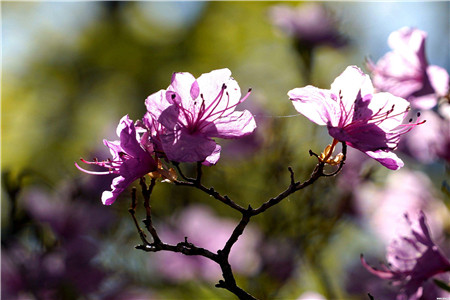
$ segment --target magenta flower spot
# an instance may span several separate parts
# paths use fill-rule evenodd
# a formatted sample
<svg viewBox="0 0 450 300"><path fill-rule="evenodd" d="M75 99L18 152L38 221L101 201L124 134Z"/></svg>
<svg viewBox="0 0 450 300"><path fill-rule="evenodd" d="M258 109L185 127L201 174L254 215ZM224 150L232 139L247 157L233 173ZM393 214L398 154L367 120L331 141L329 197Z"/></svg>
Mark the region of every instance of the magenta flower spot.
<svg viewBox="0 0 450 300"><path fill-rule="evenodd" d="M373 83L377 90L391 93L396 96L404 98L411 102L412 108L423 109L429 109L433 107L437 104L439 98L448 94L449 90L449 75L445 69L438 66L428 65L425 53L425 41L427 34L423 31L412 28L404 27L396 31L391 33L388 39L388 43L392 51L384 55L376 64L369 60L367 65L371 72L373 77Z"/></svg>
<svg viewBox="0 0 450 300"><path fill-rule="evenodd" d="M156 122L162 125L157 134L162 150L169 160L179 162L201 162L205 165L213 165L219 160L221 147L211 138L239 138L250 134L256 129L256 124L252 115L248 110L240 111L235 111L236 106L249 97L250 91L241 99L241 92L237 83L232 77L229 69L220 69L201 75L197 80L189 72L173 73L171 84L167 89L153 94L146 99L148 114L146 124Z"/></svg>
<svg viewBox="0 0 450 300"><path fill-rule="evenodd" d="M153 158L149 148L145 149L140 143L140 139L132 120L126 115L121 119L117 128L117 134L121 139L118 141L110 141L104 140L104 144L109 147L113 158L105 161L99 161L96 159L91 162L81 159L85 164L91 164L106 168L109 171L99 172L89 171L82 168L75 163L77 168L86 173L95 175L116 174L120 175L113 179L111 187L113 191L104 191L102 195L102 202L106 205L110 205L115 201L119 194L123 192L132 182L139 178L144 176L148 173L157 170L158 166L157 162Z"/></svg>
<svg viewBox="0 0 450 300"><path fill-rule="evenodd" d="M438 274L450 271L450 262L441 252L432 240L428 229L425 215L421 210L417 219L412 222L406 213L405 217L410 229L410 234L406 236L400 236L392 241L388 248L387 258L389 265L381 264L381 269L377 269L368 265L361 254L361 262L366 269L373 274L383 279L391 280L395 285L399 285L401 288L397 299L420 299L423 292L423 286L426 280Z"/></svg>
<svg viewBox="0 0 450 300"><path fill-rule="evenodd" d="M313 86L308 86L291 90L288 94L296 110L318 125L326 125L329 133L334 139L332 147L339 141L345 142L350 146L359 150L376 160L389 169L396 170L403 166L403 162L392 152L397 146L401 136L419 124L424 123L418 121L401 124L409 109L409 103L405 100L387 93L375 93L369 76L365 74L356 66L349 66L333 83L330 90L319 89Z"/></svg>

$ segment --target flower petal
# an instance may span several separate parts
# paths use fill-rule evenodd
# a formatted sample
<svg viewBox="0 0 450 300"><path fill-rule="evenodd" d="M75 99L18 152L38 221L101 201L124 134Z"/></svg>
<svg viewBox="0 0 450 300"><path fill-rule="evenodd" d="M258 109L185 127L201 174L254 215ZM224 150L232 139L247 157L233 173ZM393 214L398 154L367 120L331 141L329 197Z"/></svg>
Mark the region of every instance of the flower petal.
<svg viewBox="0 0 450 300"><path fill-rule="evenodd" d="M188 108L193 104L193 100L191 90L192 86L196 81L195 77L191 74L187 72L176 72L178 73L173 73L171 83L167 90L168 91L172 91L176 93L180 97L182 102L181 104L184 108Z"/></svg>
<svg viewBox="0 0 450 300"><path fill-rule="evenodd" d="M296 88L287 92L296 110L313 122L319 125L323 125L332 124L332 126L337 126L340 118L339 106L336 100L332 100L332 94L327 90L317 88L309 85L303 88Z"/></svg>
<svg viewBox="0 0 450 300"><path fill-rule="evenodd" d="M214 123L210 122L202 131L205 135L212 137L225 138L236 138L245 136L250 134L256 129L256 124L253 115L247 110L242 111L236 111L229 115L225 117L220 118L214 121Z"/></svg>
<svg viewBox="0 0 450 300"><path fill-rule="evenodd" d="M359 150L363 152L370 151L376 151L380 149L384 149L388 148L388 141L385 133L382 129L377 126L373 124L367 123L352 123L344 128L334 127L328 127L329 134L334 138L340 141L345 141L350 146Z"/></svg>
<svg viewBox="0 0 450 300"><path fill-rule="evenodd" d="M164 151L169 159L169 160L179 162L196 162L203 161L215 151L216 147L215 141L202 135L193 135L183 128L161 136L162 144Z"/></svg>
<svg viewBox="0 0 450 300"><path fill-rule="evenodd" d="M146 154L140 145L139 138L132 120L129 119L128 114L121 119L121 120L117 129L121 128L120 135L120 145L124 152L133 157L139 157Z"/></svg>
<svg viewBox="0 0 450 300"><path fill-rule="evenodd" d="M224 115L228 114L234 111L234 107L239 103L241 96L240 88L238 84L231 76L231 71L226 68L224 69L214 70L208 73L202 74L197 80L200 90L200 92L204 100L204 105L209 114L216 112L223 112ZM226 89L222 96L219 96L225 83Z"/></svg>
<svg viewBox="0 0 450 300"><path fill-rule="evenodd" d="M132 183L133 182L121 176L118 176L113 179L111 186L112 191L103 191L101 199L103 204L106 205L110 205L114 203L117 198L128 186L128 185Z"/></svg>
<svg viewBox="0 0 450 300"><path fill-rule="evenodd" d="M166 110L169 106L173 105L167 101L166 96L166 92L165 90L161 90L151 95L145 100L145 104L148 112L154 120L158 120L162 112Z"/></svg>
<svg viewBox="0 0 450 300"><path fill-rule="evenodd" d="M341 98L343 108L347 114L351 114L354 108L353 106L356 100L360 98L374 93L374 89L371 81L369 76L363 73L361 69L355 66L348 66L334 81L331 86L331 92L337 96Z"/></svg>
<svg viewBox="0 0 450 300"><path fill-rule="evenodd" d="M394 50L404 54L413 53L419 56L420 61L425 61L425 40L427 36L426 32L413 28L408 27L404 27L400 29L391 33L388 38L388 45Z"/></svg>
<svg viewBox="0 0 450 300"><path fill-rule="evenodd" d="M206 166L208 166L215 165L219 159L220 158L221 146L217 144L215 149L212 154L205 158L205 160L202 164Z"/></svg>
<svg viewBox="0 0 450 300"><path fill-rule="evenodd" d="M428 66L426 72L433 88L438 96L446 96L449 91L449 82L450 80L448 72L443 68L438 66L432 65Z"/></svg>
<svg viewBox="0 0 450 300"><path fill-rule="evenodd" d="M370 157L376 160L384 166L392 170L397 170L404 166L403 162L396 154L392 152L387 152L382 150L379 150L375 151L366 151L365 153Z"/></svg>
<svg viewBox="0 0 450 300"><path fill-rule="evenodd" d="M393 95L389 93L378 93L373 95L373 97L368 106L368 107L374 114L379 115L382 121L376 123L380 128L386 131L392 130L402 124L405 117L408 112L410 105L408 101L402 98ZM382 116L388 113L388 114L384 119Z"/></svg>

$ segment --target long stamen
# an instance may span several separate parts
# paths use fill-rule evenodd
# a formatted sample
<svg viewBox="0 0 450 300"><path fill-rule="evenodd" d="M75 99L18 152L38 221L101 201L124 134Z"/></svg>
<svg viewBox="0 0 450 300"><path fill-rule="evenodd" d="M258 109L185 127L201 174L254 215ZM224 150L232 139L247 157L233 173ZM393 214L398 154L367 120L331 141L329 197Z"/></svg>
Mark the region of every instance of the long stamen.
<svg viewBox="0 0 450 300"><path fill-rule="evenodd" d="M230 109L234 108L241 103L247 99L251 93L252 89L250 88L245 96L236 103L230 106L228 106L228 102L225 109L214 113L209 115L209 117L214 116L218 114L220 114L220 116L218 117L216 117L216 119L222 116L224 112ZM228 94L227 92L227 96L229 96ZM229 99L228 100L229 102Z"/></svg>
<svg viewBox="0 0 450 300"><path fill-rule="evenodd" d="M83 172L94 175L102 175L117 174L118 172L112 170L108 171L98 172L100 171L91 171L81 168L76 162L75 164L76 168Z"/></svg>
<svg viewBox="0 0 450 300"><path fill-rule="evenodd" d="M208 116L216 109L219 104L222 97L227 87L224 82L224 84L222 86L220 91L216 98L214 99L202 113L200 117L199 115L199 119L204 118L202 117L206 115ZM214 108L213 106L214 104Z"/></svg>

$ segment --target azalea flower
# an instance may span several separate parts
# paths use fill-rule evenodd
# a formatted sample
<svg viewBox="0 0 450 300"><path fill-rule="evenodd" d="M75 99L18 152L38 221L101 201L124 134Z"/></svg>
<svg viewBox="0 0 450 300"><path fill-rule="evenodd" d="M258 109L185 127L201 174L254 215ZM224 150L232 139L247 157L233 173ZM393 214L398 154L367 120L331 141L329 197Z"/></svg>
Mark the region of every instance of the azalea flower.
<svg viewBox="0 0 450 300"><path fill-rule="evenodd" d="M397 296L397 300L404 299L420 299L423 293L423 286L426 280L438 274L450 271L450 262L440 251L431 238L427 225L425 214L421 210L416 221L412 222L409 218L408 213L404 215L410 230L409 235L405 236L400 236L392 241L388 248L387 258L389 265L381 264L381 269L377 269L369 266L361 254L361 262L366 269L373 274L383 279L393 280L393 284L402 286L400 292Z"/></svg>
<svg viewBox="0 0 450 300"><path fill-rule="evenodd" d="M330 12L326 10L324 6L316 3L308 3L295 7L284 5L274 5L269 11L269 15L274 25L278 27L286 33L296 39L299 44L308 48L313 48L322 45L330 45L334 47L344 46L347 42L346 38L341 35L338 30L338 21Z"/></svg>
<svg viewBox="0 0 450 300"><path fill-rule="evenodd" d="M380 91L390 92L395 95L406 99L411 102L412 108L423 109L429 109L433 107L437 104L439 98L448 94L449 90L449 75L445 69L438 66L428 64L425 54L425 46L426 32L417 29L404 27L391 33L388 39L388 43L392 51L384 55L376 64L368 59L368 67L372 73L374 86Z"/></svg>
<svg viewBox="0 0 450 300"><path fill-rule="evenodd" d="M409 109L409 104L406 100L387 93L375 93L369 76L365 74L357 66L349 66L333 83L330 90L320 89L311 85L291 90L288 94L296 110L317 124L327 126L329 134L334 138L333 143L329 146L321 157L322 161L329 162L334 165L338 162L330 156L336 144L340 141L363 152L379 162L387 168L395 170L403 166L403 162L392 151L396 149L401 135L405 134L418 124L418 122L405 124L401 124Z"/></svg>
<svg viewBox="0 0 450 300"><path fill-rule="evenodd" d="M149 96L146 100L148 115L154 121L147 121L161 124L158 134L162 150L169 160L177 162L201 162L205 165L213 165L219 160L221 147L211 138L239 138L250 134L256 129L256 124L252 115L248 110L240 111L235 111L236 106L249 97L250 91L241 99L241 92L237 83L232 77L229 69L220 69L201 75L197 80L188 72L173 73L171 84L166 90L162 90Z"/></svg>
<svg viewBox="0 0 450 300"><path fill-rule="evenodd" d="M153 153L151 147L144 148L140 141L140 137L137 132L132 120L126 115L120 121L116 131L121 140L115 141L110 141L104 140L104 144L109 148L113 158L106 161L101 161L95 160L91 162L81 159L85 163L100 166L108 169L108 171L101 172L89 171L82 168L75 163L77 168L86 173L95 175L116 174L120 175L113 179L110 191L104 191L102 195L102 202L106 205L111 205L122 192L135 180L144 176L148 173L158 170L158 164L152 156Z"/></svg>

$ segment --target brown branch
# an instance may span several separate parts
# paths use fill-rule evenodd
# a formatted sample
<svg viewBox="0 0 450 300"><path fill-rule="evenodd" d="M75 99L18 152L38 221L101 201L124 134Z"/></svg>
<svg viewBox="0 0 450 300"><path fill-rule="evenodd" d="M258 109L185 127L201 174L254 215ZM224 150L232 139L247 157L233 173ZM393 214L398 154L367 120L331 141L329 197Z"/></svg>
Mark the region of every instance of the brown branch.
<svg viewBox="0 0 450 300"><path fill-rule="evenodd" d="M262 213L297 191L311 185L321 177L328 177L337 175L341 170L345 162L346 156L346 144L342 141L342 146L343 158L336 171L329 173L324 173L325 162L321 161L317 155L310 150L310 156L316 156L319 160L309 179L303 182L296 182L294 172L291 167L287 167L290 173L290 184L283 192L265 202L259 208L254 209L249 205L247 209L234 202L226 195L223 196L212 187L207 189L201 182L202 175L201 162L197 163L197 174L195 179L187 177L184 175L178 163L173 163L177 169L179 174L185 181L175 180L176 185L193 187L202 191L242 214L242 218L227 241L222 250L218 250L217 254L213 253L206 249L197 247L186 240L175 245L166 244L162 242L152 224L151 217L150 195L155 184L155 179L153 179L148 189L143 177L140 182L144 199L144 206L146 210L147 217L144 221L147 229L152 235L154 242L150 244L145 240L145 235L137 224L133 209L132 215L144 245L137 245L136 248L147 252L169 251L182 253L189 256L196 255L206 257L218 263L222 271L222 275L224 280L220 280L216 287L225 289L236 295L239 299L252 300L257 300L253 296L237 286L229 261L229 256L231 249L238 239L243 233L251 218L252 217ZM134 200L135 198L135 189L134 191Z"/></svg>
<svg viewBox="0 0 450 300"><path fill-rule="evenodd" d="M136 205L137 207L136 188L134 187L132 188L131 197L131 204L129 209L128 210L133 220L140 237L145 246L146 245L150 244L149 243L146 238L146 236L144 232L140 227L136 218L135 213Z"/></svg>
<svg viewBox="0 0 450 300"><path fill-rule="evenodd" d="M150 201L151 194L156 183L156 179L154 178L151 179L151 182L149 187L146 185L144 176L140 179L140 183L142 190L142 194L144 198L144 207L146 211L146 219L143 221L148 231L152 236L154 243L156 243L161 242L161 241L153 225L152 220Z"/></svg>

